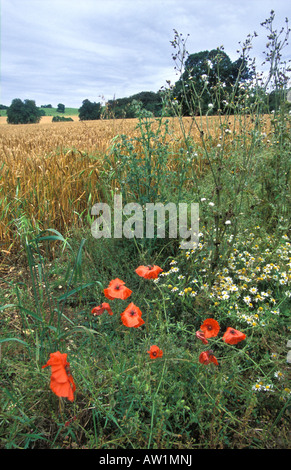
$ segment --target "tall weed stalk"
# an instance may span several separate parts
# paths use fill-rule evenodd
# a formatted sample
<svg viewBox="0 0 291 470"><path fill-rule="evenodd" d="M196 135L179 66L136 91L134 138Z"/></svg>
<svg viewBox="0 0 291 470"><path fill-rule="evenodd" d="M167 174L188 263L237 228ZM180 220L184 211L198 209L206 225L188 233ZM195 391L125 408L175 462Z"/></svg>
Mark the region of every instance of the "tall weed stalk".
<svg viewBox="0 0 291 470"><path fill-rule="evenodd" d="M185 186L189 176L188 172L187 149L178 145L179 143L172 133L169 126L169 119L163 115L158 118L154 118L151 113L141 109L137 103L136 114L138 118L136 133L132 138L126 135L117 135L106 159L107 164L110 169L109 185L116 187L117 194L121 194L123 204L136 203L143 207L144 215L144 237L140 239L133 239L137 247L143 251L152 252L158 243L156 232L154 238L146 238L146 204L150 203L157 204L166 204L170 202L177 204L182 201L185 195ZM170 220L166 219L167 228Z"/></svg>
<svg viewBox="0 0 291 470"><path fill-rule="evenodd" d="M215 271L224 265L232 249L239 231L245 224L245 220L257 220L260 212L260 222L268 224L268 218L272 219L272 228L283 220L279 216L286 217L288 203L290 199L290 137L290 118L286 111L285 101L281 99L280 116L274 115L269 123L268 110L261 99L266 89L255 81L257 74L254 61L249 56L253 38L249 35L242 48L236 81L227 96L224 89L225 85L220 75L220 60L223 61L223 48L218 49L216 68L216 83L208 89L207 77L205 77L203 90L199 91L190 76L184 74L187 56L186 39L176 31L172 43L175 50L173 56L180 79L180 90L179 99L175 99L175 90L173 86L168 87L168 104L178 119L186 148L192 159L192 187L200 201L201 223L206 229L209 252L209 271L211 280ZM274 16L271 11L271 18L262 24L269 30L268 56L270 67L265 88L273 81L276 87L274 92L277 97L279 88L281 98L286 96L287 81L285 72L287 67L281 61L282 48L286 46L289 30L287 22L284 40L280 41L277 31L272 28ZM209 100L208 110L205 121L202 114L203 93L207 89ZM214 133L209 130L214 105L217 110L217 127ZM202 177L197 170L197 159L203 159L208 170ZM186 129L183 111L186 105L192 124ZM201 142L193 141L190 134L193 128L198 128ZM246 63L251 71L251 79L243 80ZM263 214L261 210L263 206L267 207ZM209 203L214 208L210 210ZM275 135L278 141L274 142Z"/></svg>

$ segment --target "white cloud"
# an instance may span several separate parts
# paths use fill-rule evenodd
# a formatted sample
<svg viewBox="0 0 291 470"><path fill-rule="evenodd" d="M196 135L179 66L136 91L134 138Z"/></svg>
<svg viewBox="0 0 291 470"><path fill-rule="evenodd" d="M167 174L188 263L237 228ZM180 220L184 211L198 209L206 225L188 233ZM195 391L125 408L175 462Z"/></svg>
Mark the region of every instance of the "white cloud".
<svg viewBox="0 0 291 470"><path fill-rule="evenodd" d="M85 98L96 101L101 94L108 99L127 96L146 90L156 91L165 84L167 79L176 80L170 42L173 38L173 28L184 35L190 34L187 43L189 54L223 45L232 60L236 60L239 41L244 41L248 33L262 30L259 23L268 17L274 2L269 0L203 0L100 0L2 0L1 7L1 103L9 104L14 97L35 99L38 105L50 102L55 105L61 101L68 106L79 107ZM278 27L283 26L285 18L288 14L285 0L277 0L274 6ZM254 51L260 62L263 58L258 51L265 46L260 35L256 40L257 47Z"/></svg>

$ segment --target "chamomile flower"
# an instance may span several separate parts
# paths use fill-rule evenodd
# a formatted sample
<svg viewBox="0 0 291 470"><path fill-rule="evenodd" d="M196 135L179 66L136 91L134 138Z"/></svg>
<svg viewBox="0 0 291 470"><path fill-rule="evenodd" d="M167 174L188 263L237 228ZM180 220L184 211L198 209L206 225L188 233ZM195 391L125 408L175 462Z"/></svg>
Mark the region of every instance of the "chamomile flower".
<svg viewBox="0 0 291 470"><path fill-rule="evenodd" d="M179 272L179 268L177 267L173 267L169 270L172 272Z"/></svg>
<svg viewBox="0 0 291 470"><path fill-rule="evenodd" d="M278 379L279 380L281 380L284 376L282 372L278 371L277 370L274 374L274 377Z"/></svg>
<svg viewBox="0 0 291 470"><path fill-rule="evenodd" d="M257 383L252 386L252 390L257 391L255 392L260 391L262 390L262 385L263 387L262 383Z"/></svg>

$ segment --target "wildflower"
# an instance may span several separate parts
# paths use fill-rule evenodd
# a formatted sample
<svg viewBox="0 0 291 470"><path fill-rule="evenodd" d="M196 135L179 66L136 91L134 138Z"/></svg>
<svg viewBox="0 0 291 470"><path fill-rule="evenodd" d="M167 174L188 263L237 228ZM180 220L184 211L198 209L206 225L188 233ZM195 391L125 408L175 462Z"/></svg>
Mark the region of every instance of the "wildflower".
<svg viewBox="0 0 291 470"><path fill-rule="evenodd" d="M234 345L238 343L246 338L246 335L243 333L237 330L230 327L229 326L224 334L222 339L228 344Z"/></svg>
<svg viewBox="0 0 291 470"><path fill-rule="evenodd" d="M110 282L108 288L104 289L104 293L107 298L111 300L116 298L125 299L126 299L131 295L132 291L126 287L124 282L117 278L111 281Z"/></svg>
<svg viewBox="0 0 291 470"><path fill-rule="evenodd" d="M74 392L76 388L74 381L69 368L70 364L67 360L67 354L65 353L63 354L58 351L50 354L50 358L47 362L42 368L49 366L51 366L51 373L50 388L57 396L61 397L65 397L72 401L74 400Z"/></svg>
<svg viewBox="0 0 291 470"><path fill-rule="evenodd" d="M225 222L226 226L227 225L231 224L231 222L232 221L228 220L226 221Z"/></svg>
<svg viewBox="0 0 291 470"><path fill-rule="evenodd" d="M278 371L274 373L274 377L278 379L278 380L282 379L283 375L283 373L279 371Z"/></svg>
<svg viewBox="0 0 291 470"><path fill-rule="evenodd" d="M160 275L164 277L164 276L168 276L170 273L170 271L166 271L168 272L162 272Z"/></svg>
<svg viewBox="0 0 291 470"><path fill-rule="evenodd" d="M101 315L104 311L104 310L108 310L107 311L109 315L113 315L113 313L109 304L104 302L100 305L96 307L93 308L91 312L94 315L92 316L97 316Z"/></svg>
<svg viewBox="0 0 291 470"><path fill-rule="evenodd" d="M260 383L256 383L256 384L252 386L252 390L257 391L261 391L262 389L262 385Z"/></svg>
<svg viewBox="0 0 291 470"><path fill-rule="evenodd" d="M147 351L149 354L151 359L155 359L163 356L163 352L158 346L154 345L152 345L149 351Z"/></svg>
<svg viewBox="0 0 291 470"><path fill-rule="evenodd" d="M133 327L137 328L145 323L143 319L141 318L142 314L142 313L138 307L131 302L125 310L121 315L121 319L123 324L128 327Z"/></svg>
<svg viewBox="0 0 291 470"><path fill-rule="evenodd" d="M174 272L179 272L179 268L177 267L173 267L169 269L171 270L169 271Z"/></svg>
<svg viewBox="0 0 291 470"><path fill-rule="evenodd" d="M199 362L206 365L210 363L215 363L213 364L218 365L218 362L216 358L211 350L207 351L203 351L199 356Z"/></svg>
<svg viewBox="0 0 291 470"><path fill-rule="evenodd" d="M208 319L204 320L204 321L200 328L203 332L205 336L205 338L216 337L220 329L219 323L215 320L211 318Z"/></svg>
<svg viewBox="0 0 291 470"><path fill-rule="evenodd" d="M196 337L201 340L203 344L208 344L208 342L203 331L198 330L197 332L196 330Z"/></svg>
<svg viewBox="0 0 291 470"><path fill-rule="evenodd" d="M162 268L158 267L160 266L152 265L148 265L146 266L139 266L135 271L138 275L146 279L156 279L158 276L161 271L162 273Z"/></svg>

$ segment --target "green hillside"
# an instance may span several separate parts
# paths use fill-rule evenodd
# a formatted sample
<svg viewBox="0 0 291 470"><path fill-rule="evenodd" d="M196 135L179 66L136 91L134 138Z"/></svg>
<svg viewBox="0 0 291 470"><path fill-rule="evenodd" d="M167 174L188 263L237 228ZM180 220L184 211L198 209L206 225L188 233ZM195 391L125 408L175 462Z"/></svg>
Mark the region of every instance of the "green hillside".
<svg viewBox="0 0 291 470"><path fill-rule="evenodd" d="M61 113L57 112L57 108L46 108L40 107L40 109L44 111L46 116L73 116L78 115L78 109L80 108L70 108L65 107L65 113ZM7 114L5 109L0 109L0 116L6 116Z"/></svg>
<svg viewBox="0 0 291 470"><path fill-rule="evenodd" d="M45 108L41 107L39 108L45 112L47 116L69 116L78 115L78 109L80 108L75 108L65 107L65 113L63 113L57 112L57 108Z"/></svg>

